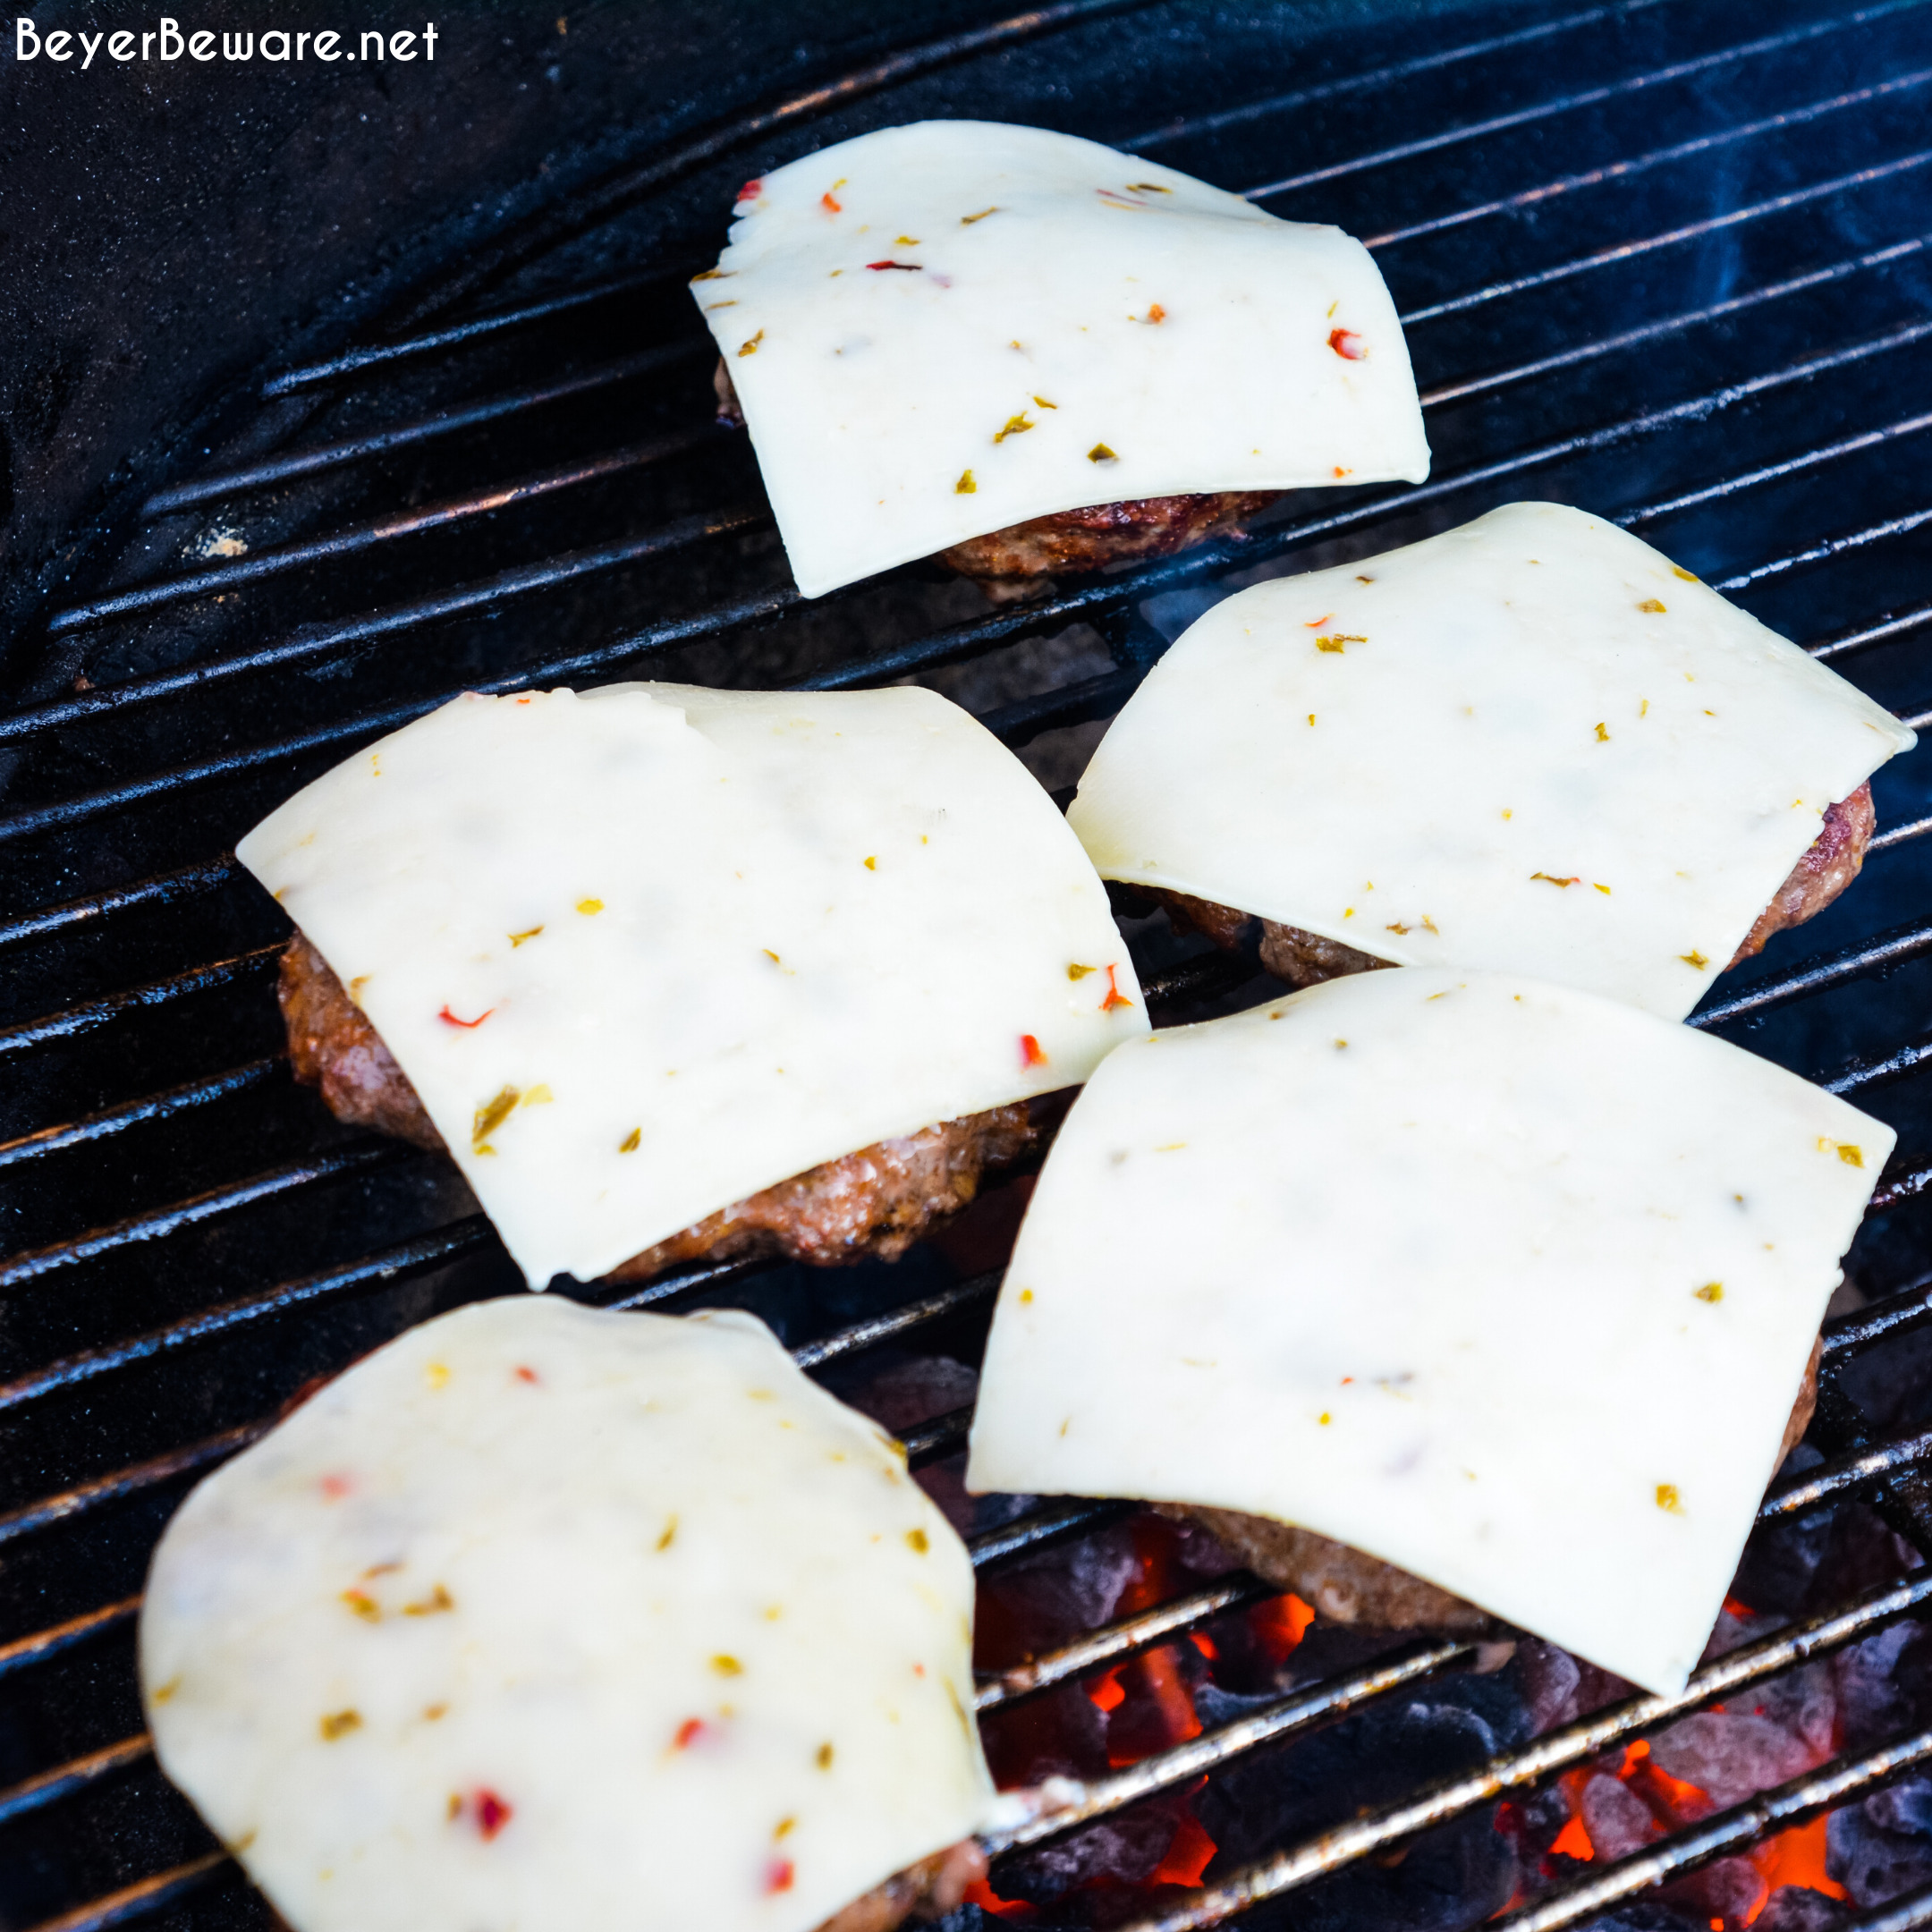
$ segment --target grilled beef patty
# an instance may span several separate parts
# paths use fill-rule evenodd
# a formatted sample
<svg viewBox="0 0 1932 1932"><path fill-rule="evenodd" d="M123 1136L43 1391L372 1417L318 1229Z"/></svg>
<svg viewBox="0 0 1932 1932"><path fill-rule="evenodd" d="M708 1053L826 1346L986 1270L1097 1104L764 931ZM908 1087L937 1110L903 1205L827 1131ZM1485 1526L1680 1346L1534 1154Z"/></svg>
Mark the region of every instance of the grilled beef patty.
<svg viewBox="0 0 1932 1932"><path fill-rule="evenodd" d="M1496 1620L1475 1606L1408 1572L1310 1530L1254 1515L1205 1506L1168 1504L1161 1513L1201 1524L1255 1575L1293 1592L1331 1622L1393 1630L1423 1630L1457 1635L1479 1634L1496 1626ZM1780 1465L1804 1434L1815 1409L1822 1338L1815 1342L1779 1450Z"/></svg>
<svg viewBox="0 0 1932 1932"><path fill-rule="evenodd" d="M924 1920L945 1916L963 1902L968 1887L987 1874L985 1854L977 1842L968 1838L900 1872L838 1912L820 1927L818 1932L891 1932L909 1918Z"/></svg>
<svg viewBox="0 0 1932 1932"><path fill-rule="evenodd" d="M996 601L1021 592L1033 580L1056 572L1089 571L1114 562L1173 554L1243 521L1274 501L1281 491L1215 493L1127 500L1054 513L971 538L938 554L938 561L960 574L979 580ZM724 361L718 360L713 377L719 421L731 428L743 428L744 417Z"/></svg>
<svg viewBox="0 0 1932 1932"><path fill-rule="evenodd" d="M1060 572L1091 571L1107 564L1173 554L1239 524L1267 506L1281 492L1263 491L1199 494L1125 500L1055 513L975 538L940 552L937 560L960 574L979 580L995 595L1023 587L1029 580Z"/></svg>
<svg viewBox="0 0 1932 1932"><path fill-rule="evenodd" d="M1201 933L1226 951L1242 951L1258 943L1260 961L1267 970L1299 989L1337 977L1392 966L1393 962L1295 927L1244 914L1234 908L1164 888L1136 886L1130 890L1165 909L1174 922ZM1734 953L1726 970L1758 953L1772 935L1803 923L1827 907L1857 877L1877 823L1868 782L1826 809L1819 835L1801 857Z"/></svg>
<svg viewBox="0 0 1932 1932"><path fill-rule="evenodd" d="M983 1180L1046 1142L1064 1110L1064 1097L1047 1096L923 1128L823 1164L730 1206L619 1265L610 1279L639 1281L682 1261L775 1255L820 1265L895 1258L973 1201ZM298 932L281 958L279 993L295 1079L316 1088L335 1116L439 1151L445 1146L397 1062L318 953Z"/></svg>
<svg viewBox="0 0 1932 1932"><path fill-rule="evenodd" d="M1818 837L1801 856L1727 964L1732 968L1759 953L1773 934L1804 923L1831 903L1857 877L1876 827L1876 813L1868 782L1827 809Z"/></svg>

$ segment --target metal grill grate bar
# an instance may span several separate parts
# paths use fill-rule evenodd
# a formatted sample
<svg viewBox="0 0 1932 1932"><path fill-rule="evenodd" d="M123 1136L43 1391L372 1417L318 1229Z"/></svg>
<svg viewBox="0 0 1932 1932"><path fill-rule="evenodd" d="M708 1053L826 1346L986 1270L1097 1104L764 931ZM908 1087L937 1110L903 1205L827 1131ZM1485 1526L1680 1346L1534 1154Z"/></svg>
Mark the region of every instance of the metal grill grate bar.
<svg viewBox="0 0 1932 1932"><path fill-rule="evenodd" d="M0 925L0 946L51 936L116 912L173 904L217 888L238 876L239 869L231 853L217 859L184 866L131 885L106 890L26 914Z"/></svg>
<svg viewBox="0 0 1932 1932"><path fill-rule="evenodd" d="M1932 428L1932 412L1923 412L1871 430L1820 446L1743 474L1650 504L1618 518L1627 527L1633 527L1710 502L1720 500L1739 491L1793 476L1857 453L1880 446Z"/></svg>
<svg viewBox="0 0 1932 1932"><path fill-rule="evenodd" d="M1731 998L1692 1014L1686 1023L1702 1029L1717 1026L1843 985L1867 974L1886 970L1932 950L1932 923L1898 928L1863 942L1857 942L1824 959L1803 963L1752 986ZM1932 819L1897 828L1892 844L1932 828ZM1868 851L1878 848L1877 838Z"/></svg>
<svg viewBox="0 0 1932 1932"><path fill-rule="evenodd" d="M328 1270L284 1284L263 1295L213 1309L115 1348L87 1352L0 1387L0 1410L20 1406L45 1394L295 1307L379 1288L488 1248L496 1239L485 1216L476 1216ZM260 1437L276 1420L272 1415L246 1423L182 1449L157 1456L0 1515L0 1544L225 1459ZM793 1359L807 1370L873 1347L981 1306L996 1294L1000 1277L996 1270L794 1349ZM753 1275L773 1265L766 1260L748 1260L682 1271L650 1284L640 1292L599 1304L610 1309L626 1309Z"/></svg>
<svg viewBox="0 0 1932 1932"><path fill-rule="evenodd" d="M1854 1352L1894 1334L1910 1332L1932 1319L1932 1275L1928 1275L1853 1312L1826 1324L1821 1334L1826 1359Z"/></svg>
<svg viewBox="0 0 1932 1932"><path fill-rule="evenodd" d="M1185 1632L1217 1615L1263 1602L1284 1594L1275 1586L1247 1577L1208 1588L1102 1628L1051 1652L979 1681L974 1704L979 1713L1004 1707L1093 1669L1136 1653L1165 1638Z"/></svg>
<svg viewBox="0 0 1932 1932"><path fill-rule="evenodd" d="M1363 239L1364 246L1373 250L1496 216L1536 208L1565 193L1628 179L1659 165L1716 151L1767 132L1788 131L1925 84L1932 76L1932 71L1921 71L1820 99L1807 105L1697 137L1633 157L1552 180L1509 196L1452 211L1405 227Z"/></svg>
<svg viewBox="0 0 1932 1932"><path fill-rule="evenodd" d="M1900 823L1877 834L1868 844L1867 856L1919 838L1932 831L1932 817Z"/></svg>
<svg viewBox="0 0 1932 1932"><path fill-rule="evenodd" d="M174 671L138 677L0 716L0 742L63 727L97 716L123 715L139 705L208 689L233 677L336 658L345 663L377 639L597 575L754 527L769 518L764 508L743 507L693 515L618 543L562 553L436 594L336 622L302 627L285 639L245 653L197 661ZM0 943L11 935L0 928Z"/></svg>
<svg viewBox="0 0 1932 1932"><path fill-rule="evenodd" d="M1419 400L1425 411L1476 394L1488 393L1552 372L1575 367L1623 349L1679 335L1693 327L1909 258L1923 250L1932 238L1915 237L1711 304L1560 351L1533 360L1436 387L1423 394Z"/></svg>
<svg viewBox="0 0 1932 1932"><path fill-rule="evenodd" d="M341 559L403 538L416 536L681 455L719 436L718 426L708 419L697 426L419 508L396 512L312 538L266 548L239 560L176 575L55 611L46 623L48 635L58 636L118 616L192 597L219 595L229 589L314 563Z"/></svg>
<svg viewBox="0 0 1932 1932"><path fill-rule="evenodd" d="M100 1376L226 1334L265 1318L381 1290L494 1245L496 1236L484 1216L473 1216L436 1232L385 1248L345 1265L284 1283L258 1295L216 1305L180 1321L118 1343L70 1356L30 1374L0 1385L0 1412L18 1409L55 1393L69 1390Z"/></svg>
<svg viewBox="0 0 1932 1932"><path fill-rule="evenodd" d="M76 1645L123 1626L136 1616L141 1599L138 1596L123 1599L0 1647L0 1677L61 1655Z"/></svg>
<svg viewBox="0 0 1932 1932"><path fill-rule="evenodd" d="M0 1167L93 1143L136 1126L169 1119L187 1111L260 1086L287 1066L285 1055L278 1055L244 1063L226 1072L101 1111L75 1122L45 1129L0 1145Z"/></svg>
<svg viewBox="0 0 1932 1932"><path fill-rule="evenodd" d="M5 1291L124 1247L160 1238L299 1189L380 1170L421 1156L422 1151L394 1140L361 1140L318 1155L284 1164L238 1182L224 1184L158 1209L129 1217L58 1243L21 1253L0 1263L0 1291ZM0 1390L0 1410L9 1405L11 1391L20 1384Z"/></svg>
<svg viewBox="0 0 1932 1932"><path fill-rule="evenodd" d="M1932 1885L1905 1894L1875 1911L1851 1918L1844 1924L1843 1932L1917 1932L1917 1928L1932 1924Z"/></svg>
<svg viewBox="0 0 1932 1932"><path fill-rule="evenodd" d="M260 393L265 399L272 399L365 369L475 342L503 332L528 326L614 297L675 281L694 269L690 267L658 267L556 294L490 309L459 323L389 343L366 345L317 362L292 368L264 382Z"/></svg>
<svg viewBox="0 0 1932 1932"><path fill-rule="evenodd" d="M1519 110L1445 130L1317 169L1309 170L1241 191L1247 199L1259 202L1301 189L1489 137L1560 115L1808 43L1923 5L1926 0L1885 0L1883 4L1671 64L1623 80L1555 97Z"/></svg>
<svg viewBox="0 0 1932 1932"><path fill-rule="evenodd" d="M1545 268L1493 283L1481 288L1401 315L1405 329L1536 289L1546 287L1603 267L1623 263L1650 253L1795 208L1827 197L1916 171L1932 161L1932 151L1923 151L1847 174L1742 208L1630 242L1612 245Z"/></svg>
<svg viewBox="0 0 1932 1932"><path fill-rule="evenodd" d="M1665 0L1622 0L1622 4L1597 6L1527 28L1470 42L1237 107L1187 119L1116 145L1136 154L1171 140L1195 137L1267 116L1286 116L1315 103L1394 82L1598 24L1619 21L1662 4Z"/></svg>
<svg viewBox="0 0 1932 1932"><path fill-rule="evenodd" d="M1759 1521L1801 1513L1824 1500L1847 1497L1932 1456L1932 1429L1919 1429L1889 1438L1827 1462L1784 1482L1773 1485L1758 1512Z"/></svg>
<svg viewBox="0 0 1932 1932"><path fill-rule="evenodd" d="M22 1816L78 1794L105 1776L152 1757L152 1740L144 1733L123 1740L19 1783L0 1792L0 1826L10 1823Z"/></svg>
<svg viewBox="0 0 1932 1932"><path fill-rule="evenodd" d="M1924 1572L1902 1583L1868 1589L1845 1605L1732 1652L1697 1671L1682 1694L1642 1696L1560 1728L1527 1747L1470 1773L1441 1781L1411 1799L1377 1809L1245 1868L1173 1913L1131 1924L1121 1932L1199 1932L1241 1911L1298 1888L1425 1828L1446 1822L1509 1791L1522 1788L1718 1698L1862 1637L1932 1601L1932 1572Z"/></svg>
<svg viewBox="0 0 1932 1932"><path fill-rule="evenodd" d="M213 1878L233 1869L227 1852L217 1850L123 1888L38 1925L31 1932L110 1932L110 1928L175 1903Z"/></svg>
<svg viewBox="0 0 1932 1932"><path fill-rule="evenodd" d="M1777 575L1833 560L1851 552L1892 538L1906 535L1932 521L1932 506L1914 511L1850 531L1716 581L1713 587L1724 591L1741 590Z"/></svg>
<svg viewBox="0 0 1932 1932"><path fill-rule="evenodd" d="M1909 1074L1932 1055L1932 1043L1915 1043L1879 1057L1854 1063L1843 1072L1831 1079L1818 1083L1829 1092L1843 1096L1873 1087Z"/></svg>
<svg viewBox="0 0 1932 1932"><path fill-rule="evenodd" d="M80 1004L37 1019L0 1029L0 1055L89 1033L131 1012L166 1004L197 993L248 981L274 971L283 948L277 944L185 970L165 979Z"/></svg>
<svg viewBox="0 0 1932 1932"><path fill-rule="evenodd" d="M1569 1885L1538 1905L1496 1921L1499 1932L1554 1932L1654 1884L1735 1849L1746 1847L1773 1831L1798 1825L1852 1798L1871 1793L1932 1757L1932 1729L1857 1758L1841 1758L1824 1767L1669 1836L1652 1848L1623 1860L1600 1875Z"/></svg>
<svg viewBox="0 0 1932 1932"><path fill-rule="evenodd" d="M159 518L223 496L312 475L566 401L696 358L711 346L708 339L694 338L616 359L574 376L436 411L389 428L307 445L252 464L209 471L153 495L140 506L142 518Z"/></svg>
<svg viewBox="0 0 1932 1932"><path fill-rule="evenodd" d="M1282 1741L1340 1716L1365 1702L1473 1657L1479 1646L1470 1640L1440 1640L1422 1645L1343 1680L1295 1691L1276 1703L1148 1758L1113 1775L1088 1782L1067 1805L1003 1831L985 1835L982 1841L991 1857L1050 1840L1208 1771L1263 1745Z"/></svg>
<svg viewBox="0 0 1932 1932"><path fill-rule="evenodd" d="M12 1541L159 1486L177 1476L213 1466L263 1436L273 1424L273 1417L236 1426L216 1435L89 1480L0 1515L0 1544ZM37 1643L55 1633L44 1632L23 1642ZM106 1611L89 1614L95 1618L107 1615Z"/></svg>

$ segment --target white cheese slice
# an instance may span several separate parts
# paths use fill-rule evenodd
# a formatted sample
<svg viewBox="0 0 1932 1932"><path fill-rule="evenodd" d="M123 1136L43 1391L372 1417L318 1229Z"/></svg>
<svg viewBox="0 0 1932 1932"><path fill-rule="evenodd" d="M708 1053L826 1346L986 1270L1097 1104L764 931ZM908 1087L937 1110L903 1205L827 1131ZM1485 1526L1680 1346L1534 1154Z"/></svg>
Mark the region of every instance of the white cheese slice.
<svg viewBox="0 0 1932 1932"><path fill-rule="evenodd" d="M1912 733L1853 687L1639 540L1601 519L1557 504L1522 502L1389 555L1252 587L1209 611L1176 642L1108 730L1068 815L1104 877L1181 891L1313 932L1394 962L1521 970L1606 994L1675 1019L1690 1012L1815 837L1824 811L1915 740Z"/></svg>
<svg viewBox="0 0 1932 1932"><path fill-rule="evenodd" d="M1744 1050L1592 996L1523 978L1415 970L1339 979L1235 1017L1160 1034L1111 1056L1076 1102L1036 1189L1001 1295L983 1370L967 1481L972 1488L1136 1497L1219 1506L1301 1525L1393 1563L1657 1691L1678 1689L1695 1663L1736 1568L1843 1253L1895 1138L1891 1129Z"/></svg>
<svg viewBox="0 0 1932 1932"><path fill-rule="evenodd" d="M1429 458L1406 347L1388 292L1366 249L1335 227L1289 223L1181 173L1063 133L998 123L937 120L876 131L829 148L748 184L719 265L692 285L737 391L798 588L809 597L1023 520L1091 504L1170 494L1254 490L1426 477Z"/></svg>
<svg viewBox="0 0 1932 1932"><path fill-rule="evenodd" d="M297 794L241 842L237 853L314 944L389 1047L532 1287L562 1270L588 1280L731 1202L884 1139L1080 1082L1109 1048L1148 1029L1136 981L1101 884L1051 801L1018 761L962 709L915 687L844 694L750 693L629 684L590 692L461 699L356 755Z"/></svg>
<svg viewBox="0 0 1932 1932"><path fill-rule="evenodd" d="M140 1632L143 1691L160 1763L297 1932L418 1932L426 1924L548 1932L623 1926L646 1932L805 1932L893 1873L974 1831L997 1806L970 1716L972 1571L963 1546L877 1428L809 1382L753 1317L620 1315L521 1296L462 1309L415 1329L350 1369L189 1497L154 1557Z"/></svg>

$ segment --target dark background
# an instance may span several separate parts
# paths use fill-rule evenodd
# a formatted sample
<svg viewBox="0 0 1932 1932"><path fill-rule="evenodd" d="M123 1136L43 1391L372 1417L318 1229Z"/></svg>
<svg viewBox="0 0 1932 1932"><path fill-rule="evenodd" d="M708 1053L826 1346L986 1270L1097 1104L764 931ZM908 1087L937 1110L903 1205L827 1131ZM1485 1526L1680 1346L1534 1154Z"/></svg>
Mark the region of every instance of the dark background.
<svg viewBox="0 0 1932 1932"><path fill-rule="evenodd" d="M834 0L833 5L618 4L476 6L444 12L373 0L295 7L262 0L187 0L172 11L185 30L340 30L439 27L435 64L110 64L103 48L90 68L15 60L14 10L5 11L0 64L0 636L61 576L65 538L111 513L116 487L166 461L213 394L267 364L334 345L420 295L441 268L611 171L744 102L776 93L929 22L992 16L998 9L962 0ZM86 7L44 2L30 13L38 30L155 29L164 7Z"/></svg>

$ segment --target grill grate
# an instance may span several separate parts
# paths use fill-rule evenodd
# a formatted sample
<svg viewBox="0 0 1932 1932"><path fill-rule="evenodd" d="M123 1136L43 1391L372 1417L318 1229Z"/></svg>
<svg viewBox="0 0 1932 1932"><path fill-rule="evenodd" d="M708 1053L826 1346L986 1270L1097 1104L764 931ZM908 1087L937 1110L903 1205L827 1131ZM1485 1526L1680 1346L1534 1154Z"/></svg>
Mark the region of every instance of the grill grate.
<svg viewBox="0 0 1932 1932"><path fill-rule="evenodd" d="M1924 729L1932 721L1919 643L1932 622L1921 460L1932 337L1921 170L1932 21L1924 0L1848 8L1800 0L1768 34L1701 0L1623 0L1540 20L1499 8L1404 24L1409 58L1370 65L1340 32L1296 54L1308 84L1228 106L1229 75L1285 65L1280 21L1193 30L1189 9L1137 0L1074 0L900 54L719 130L590 191L462 269L382 340L265 379L257 422L193 472L157 480L117 562L43 619L37 671L0 723L0 953L4 954L0 1256L0 1595L13 1640L0 1644L0 1843L21 1851L0 1915L41 1932L89 1932L142 1918L257 1926L261 1910L153 1769L132 1688L130 1636L146 1554L188 1479L256 1440L292 1388L428 1312L515 1285L494 1236L438 1161L336 1130L292 1089L264 991L283 931L236 869L233 838L295 784L457 692L641 674L838 690L920 676L962 697L1052 782L1079 769L1081 727L1112 715L1177 631L1230 581L1388 548L1533 488L1592 504L1655 539ZM932 113L1013 114L1043 70L1100 77L1058 89L1072 126L1245 191L1273 211L1367 234L1404 313L1438 464L1426 485L1299 496L1253 534L995 610L918 568L806 605L789 586L742 443L708 424L708 348L681 292L740 174L863 128ZM1793 1519L1860 1497L1932 1557L1932 1431L1917 1408L1875 1429L1856 1398L1864 1368L1932 1334L1918 1197L1932 1186L1932 1109L1914 1073L1932 938L1932 767L1920 753L1880 775L1881 831L1859 890L1694 1018L1889 1114L1903 1133L1853 1264L1877 1300L1829 1325L1813 1467L1773 1486L1764 1517ZM1932 1570L1872 1587L1706 1665L1681 1699L1635 1698L1245 1868L1134 1932L1212 1926L1925 1610ZM690 1267L603 1306L756 1306L813 1368L910 1340L971 1357L998 1282L913 1261L834 1279L753 1265ZM1088 1785L1069 1810L1007 1835L996 1852L1043 1843L1470 1661L1472 1643L1416 1640ZM1581 1877L1503 1920L1513 1932L1555 1932L1674 1874L1880 1788L1932 1757L1925 1732L1834 1762ZM982 1714L1103 1670L1271 1594L1238 1576L1128 1617L981 1683ZM1127 1506L1073 1499L1036 1508L970 1540L982 1568L1096 1532ZM1244 967L1164 952L1143 941L1149 1007L1178 1018L1241 997ZM1152 67L1170 77L1168 118L1136 139L1108 115L1105 83ZM915 1465L956 1453L970 1415L959 1409L907 1433ZM1860 1932L1932 1925L1932 1888L1856 1919Z"/></svg>

